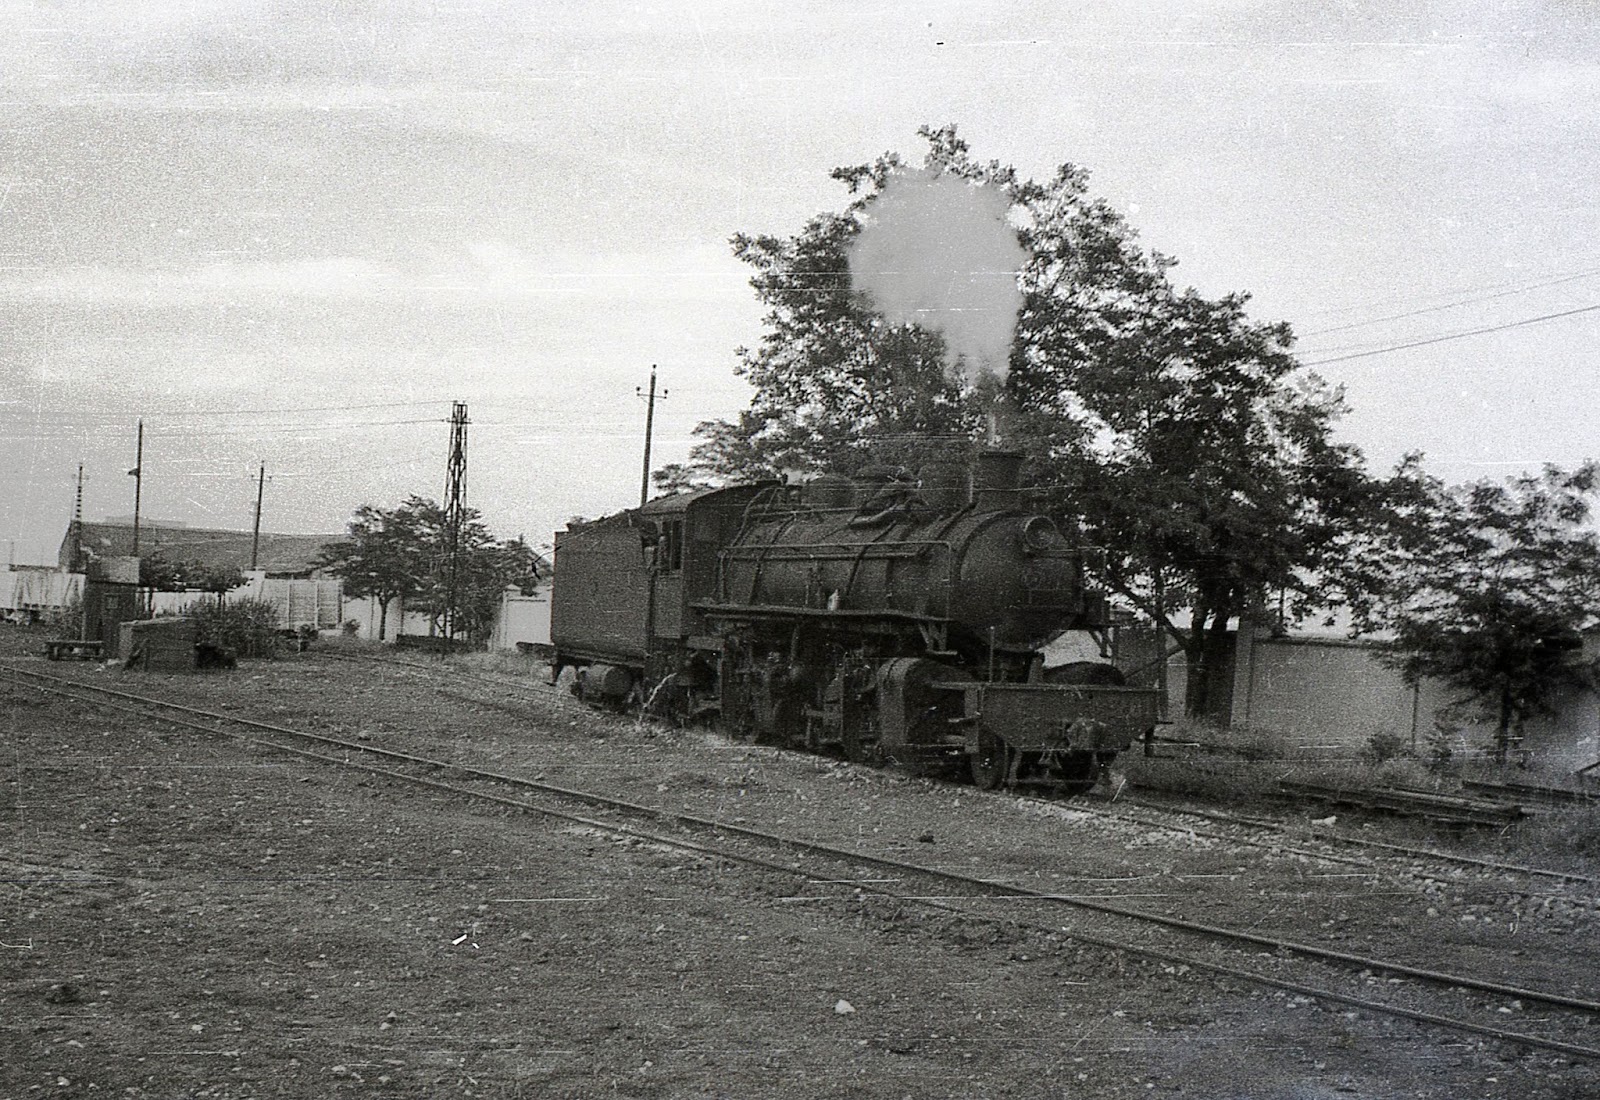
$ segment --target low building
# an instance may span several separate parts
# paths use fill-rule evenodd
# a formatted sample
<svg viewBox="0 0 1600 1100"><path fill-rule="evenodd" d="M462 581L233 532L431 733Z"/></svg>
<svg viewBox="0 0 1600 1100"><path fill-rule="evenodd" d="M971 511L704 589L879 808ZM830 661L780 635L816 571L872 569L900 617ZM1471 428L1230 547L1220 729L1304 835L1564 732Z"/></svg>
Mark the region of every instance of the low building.
<svg viewBox="0 0 1600 1100"><path fill-rule="evenodd" d="M256 569L271 578L310 578L317 572L315 563L324 545L343 540L343 535L290 535L261 532L258 539L252 532L188 527L166 523L140 524L138 535L138 557L159 556L171 563L193 562L211 569L231 569L243 573ZM69 528L58 553L62 568L72 569L80 563L73 560L75 550L87 561L134 555L134 529L131 522L83 522L76 533Z"/></svg>
<svg viewBox="0 0 1600 1100"><path fill-rule="evenodd" d="M343 618L343 587L337 578L322 576L316 563L325 545L342 540L342 535L290 535L189 527L170 523L141 524L138 533L139 558L159 557L172 564L193 563L211 571L237 572L245 583L225 594L224 601L259 600L273 604L283 627L337 628ZM133 561L134 531L131 521L84 522L67 531L58 554L64 569L76 565L93 580L113 563ZM139 610L145 614L180 614L202 600L216 600L216 594L198 591L143 591L139 595Z"/></svg>

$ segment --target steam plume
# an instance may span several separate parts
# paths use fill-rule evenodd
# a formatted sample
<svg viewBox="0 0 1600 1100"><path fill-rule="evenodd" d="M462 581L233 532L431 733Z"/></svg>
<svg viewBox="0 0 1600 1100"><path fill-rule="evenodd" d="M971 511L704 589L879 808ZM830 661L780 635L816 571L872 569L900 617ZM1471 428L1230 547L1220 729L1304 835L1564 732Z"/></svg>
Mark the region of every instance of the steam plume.
<svg viewBox="0 0 1600 1100"><path fill-rule="evenodd" d="M896 173L865 212L865 225L847 251L853 287L869 296L875 307L894 323L911 323L942 333L954 362L950 366L971 385L986 377L1004 382L1017 314L1023 301L1016 277L1027 256L1006 220L1010 200L999 188L974 185L961 178L931 170L910 170Z"/></svg>

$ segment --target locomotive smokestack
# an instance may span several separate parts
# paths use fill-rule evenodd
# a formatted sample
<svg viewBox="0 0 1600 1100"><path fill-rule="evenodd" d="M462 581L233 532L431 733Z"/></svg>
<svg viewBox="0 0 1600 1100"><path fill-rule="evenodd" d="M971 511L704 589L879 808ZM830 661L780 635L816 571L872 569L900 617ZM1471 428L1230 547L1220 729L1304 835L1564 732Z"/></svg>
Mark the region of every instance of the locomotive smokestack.
<svg viewBox="0 0 1600 1100"><path fill-rule="evenodd" d="M972 504L979 511L997 511L1015 509L1020 505L1020 474L1024 456L1021 452L996 449L989 449L978 452L972 473Z"/></svg>

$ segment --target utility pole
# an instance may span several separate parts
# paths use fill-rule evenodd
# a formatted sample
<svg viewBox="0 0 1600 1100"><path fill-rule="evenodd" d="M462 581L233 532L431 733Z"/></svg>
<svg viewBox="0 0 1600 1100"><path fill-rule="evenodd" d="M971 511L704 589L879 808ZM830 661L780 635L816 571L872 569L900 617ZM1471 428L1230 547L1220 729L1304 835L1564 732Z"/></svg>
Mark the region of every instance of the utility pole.
<svg viewBox="0 0 1600 1100"><path fill-rule="evenodd" d="M252 572L257 570L260 528L264 486L264 459L261 463L258 478L258 491L255 508L252 542L252 554L250 568Z"/></svg>
<svg viewBox="0 0 1600 1100"><path fill-rule="evenodd" d="M75 501L70 531L68 558L65 566L68 572L81 572L82 543L83 463L78 465Z"/></svg>
<svg viewBox="0 0 1600 1100"><path fill-rule="evenodd" d="M653 416L654 406L658 396L656 387L657 375L656 365L652 364L647 400L647 414L644 439L643 469L640 501L641 507L648 501L649 495L651 466L650 462L653 427ZM636 387L636 395L646 396L643 387ZM659 396L664 399L669 391L661 389Z"/></svg>
<svg viewBox="0 0 1600 1100"><path fill-rule="evenodd" d="M72 573L87 572L87 564L83 556L82 539L83 463L78 464L77 482L69 549L69 558L66 564L67 571ZM88 638L87 628L89 611L88 602L83 597L86 593L87 578L85 578L85 587L79 589L79 608L77 637L84 639Z"/></svg>
<svg viewBox="0 0 1600 1100"><path fill-rule="evenodd" d="M127 472L135 478L135 501L132 544L132 556L138 557L140 537L140 511L141 505L143 432L142 417L138 421L138 429L135 467Z"/></svg>
<svg viewBox="0 0 1600 1100"><path fill-rule="evenodd" d="M462 527L463 529L468 416L466 403L456 402L452 407L450 452L448 460L445 496L446 579L446 599L443 622L446 639L453 639L456 627L458 601Z"/></svg>

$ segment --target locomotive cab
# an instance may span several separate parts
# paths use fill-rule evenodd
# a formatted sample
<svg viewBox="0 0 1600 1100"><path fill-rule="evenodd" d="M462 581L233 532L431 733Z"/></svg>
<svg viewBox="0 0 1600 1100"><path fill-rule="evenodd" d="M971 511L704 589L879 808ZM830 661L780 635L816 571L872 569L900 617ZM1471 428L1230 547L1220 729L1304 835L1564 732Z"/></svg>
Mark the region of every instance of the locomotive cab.
<svg viewBox="0 0 1600 1100"><path fill-rule="evenodd" d="M652 500L644 506L592 521L574 523L555 535L555 573L551 608L552 678L558 678L566 667L577 670L579 692L587 698L617 702L639 697L640 691L687 666L687 653L697 646L718 649L721 643L699 635L699 620L690 608L715 586L719 552L737 529L746 506L766 486L756 485L678 494Z"/></svg>

